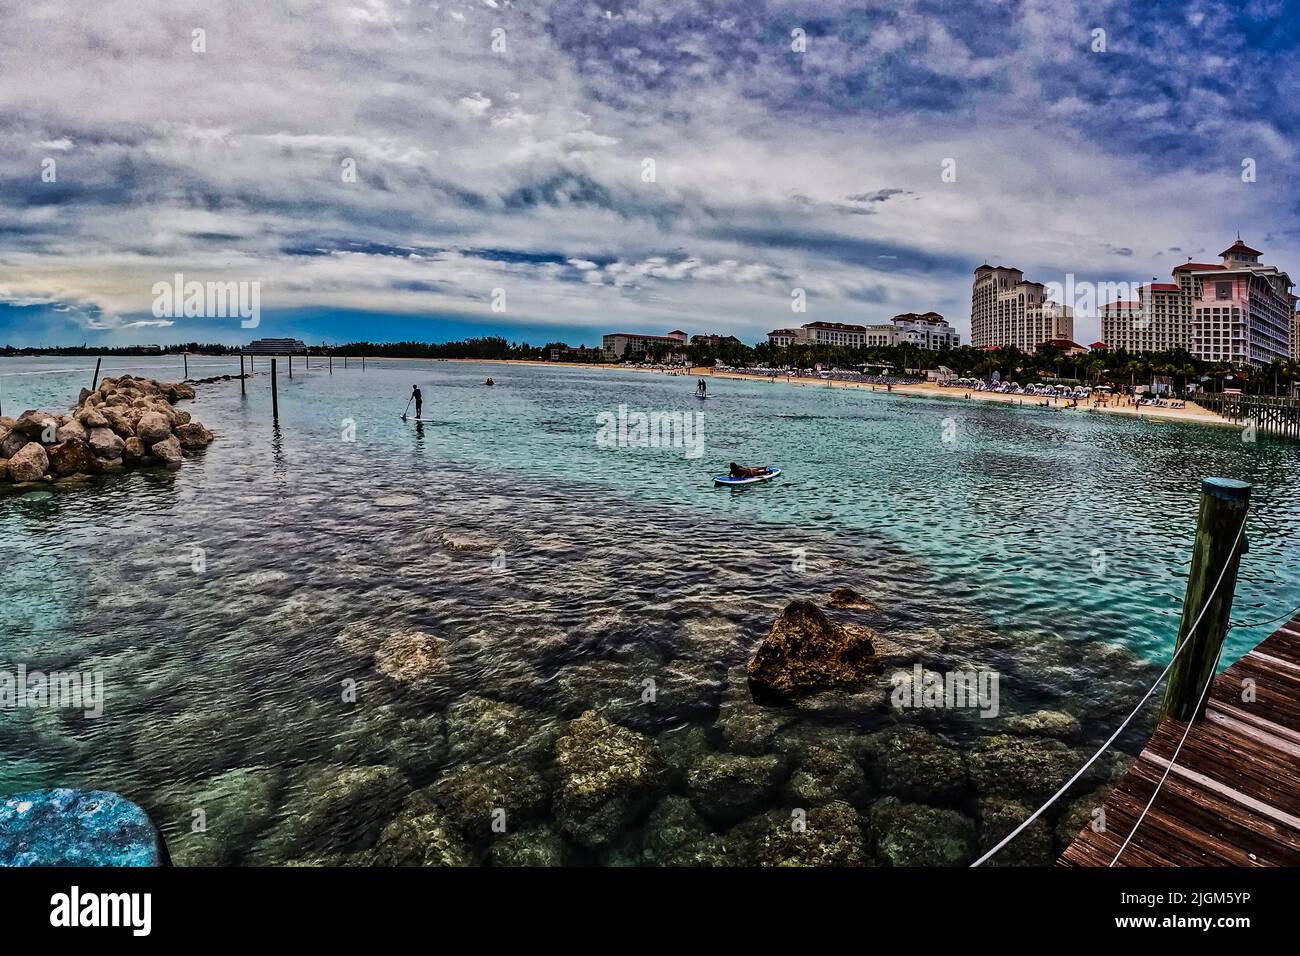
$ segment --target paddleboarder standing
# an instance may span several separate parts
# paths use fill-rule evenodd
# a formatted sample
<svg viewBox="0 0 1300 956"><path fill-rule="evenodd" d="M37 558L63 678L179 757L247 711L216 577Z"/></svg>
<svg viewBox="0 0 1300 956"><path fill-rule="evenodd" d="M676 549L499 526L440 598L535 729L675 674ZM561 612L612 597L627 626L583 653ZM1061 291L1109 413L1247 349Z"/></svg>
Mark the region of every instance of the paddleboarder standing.
<svg viewBox="0 0 1300 956"><path fill-rule="evenodd" d="M417 385L413 385L412 398L415 404L415 416L417 419L422 418L422 394Z"/></svg>

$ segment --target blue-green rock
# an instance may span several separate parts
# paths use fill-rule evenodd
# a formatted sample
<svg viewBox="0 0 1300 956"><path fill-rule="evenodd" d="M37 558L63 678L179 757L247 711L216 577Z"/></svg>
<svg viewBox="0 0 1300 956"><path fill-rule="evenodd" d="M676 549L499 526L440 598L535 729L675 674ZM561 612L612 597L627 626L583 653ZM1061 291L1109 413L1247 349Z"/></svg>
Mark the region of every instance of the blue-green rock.
<svg viewBox="0 0 1300 956"><path fill-rule="evenodd" d="M114 793L60 788L32 791L3 798L0 802L0 866L158 866L167 864L165 844L148 815L137 805Z"/></svg>

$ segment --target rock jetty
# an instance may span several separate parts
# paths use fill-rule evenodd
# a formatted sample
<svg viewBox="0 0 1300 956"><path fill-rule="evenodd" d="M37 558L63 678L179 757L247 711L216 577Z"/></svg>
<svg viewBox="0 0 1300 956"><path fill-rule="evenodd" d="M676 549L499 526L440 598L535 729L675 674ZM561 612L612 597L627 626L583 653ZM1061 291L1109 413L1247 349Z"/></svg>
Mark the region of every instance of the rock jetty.
<svg viewBox="0 0 1300 956"><path fill-rule="evenodd" d="M214 434L173 403L195 398L194 388L186 384L160 382L127 374L117 379L105 378L94 391L83 389L73 410L69 415L30 409L17 418L0 417L0 483L31 483L83 475L112 474L135 466L179 467L184 455L204 448L212 442Z"/></svg>

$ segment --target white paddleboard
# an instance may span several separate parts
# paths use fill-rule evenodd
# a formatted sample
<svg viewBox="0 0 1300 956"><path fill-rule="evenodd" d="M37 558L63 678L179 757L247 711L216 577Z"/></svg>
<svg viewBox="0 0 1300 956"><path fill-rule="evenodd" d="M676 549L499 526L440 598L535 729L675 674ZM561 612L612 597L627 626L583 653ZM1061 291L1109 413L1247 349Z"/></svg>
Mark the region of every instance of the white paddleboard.
<svg viewBox="0 0 1300 956"><path fill-rule="evenodd" d="M423 423L439 423L439 420L424 418L411 418L405 415L401 417L403 421L411 421Z"/></svg>
<svg viewBox="0 0 1300 956"><path fill-rule="evenodd" d="M729 475L714 476L715 486L743 486L770 481L781 474L781 468L774 467L765 475L741 478L734 478Z"/></svg>

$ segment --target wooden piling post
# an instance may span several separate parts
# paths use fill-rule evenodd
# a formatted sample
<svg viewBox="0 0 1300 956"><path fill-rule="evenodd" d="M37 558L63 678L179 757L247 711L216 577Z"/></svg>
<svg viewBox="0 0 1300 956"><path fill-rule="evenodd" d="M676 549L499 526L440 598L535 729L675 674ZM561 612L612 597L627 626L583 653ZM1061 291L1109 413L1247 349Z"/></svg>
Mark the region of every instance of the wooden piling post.
<svg viewBox="0 0 1300 956"><path fill-rule="evenodd" d="M331 375L332 373L332 351L329 355L329 371Z"/></svg>
<svg viewBox="0 0 1300 956"><path fill-rule="evenodd" d="M1252 485L1248 482L1212 477L1203 480L1197 531L1176 650L1186 645L1172 667L1162 703L1161 716L1181 721L1200 720L1204 717L1207 683L1212 679L1229 623L1240 559L1246 548L1245 533L1240 533L1248 510Z"/></svg>
<svg viewBox="0 0 1300 956"><path fill-rule="evenodd" d="M291 380L293 376L292 354L289 354L288 359L288 375Z"/></svg>
<svg viewBox="0 0 1300 956"><path fill-rule="evenodd" d="M242 352L240 354L240 371L241 395L246 395L246 375L244 365L244 356Z"/></svg>
<svg viewBox="0 0 1300 956"><path fill-rule="evenodd" d="M362 367L364 372L366 366L365 364L366 360L364 355L362 358L363 363Z"/></svg>
<svg viewBox="0 0 1300 956"><path fill-rule="evenodd" d="M97 387L102 360L102 356L97 359L91 392L95 391Z"/></svg>
<svg viewBox="0 0 1300 956"><path fill-rule="evenodd" d="M184 365L183 380L188 380L188 357L187 353L183 353L183 361Z"/></svg>
<svg viewBox="0 0 1300 956"><path fill-rule="evenodd" d="M271 360L271 380L273 408L273 419L278 422L278 398L277 375L277 360L273 357Z"/></svg>

